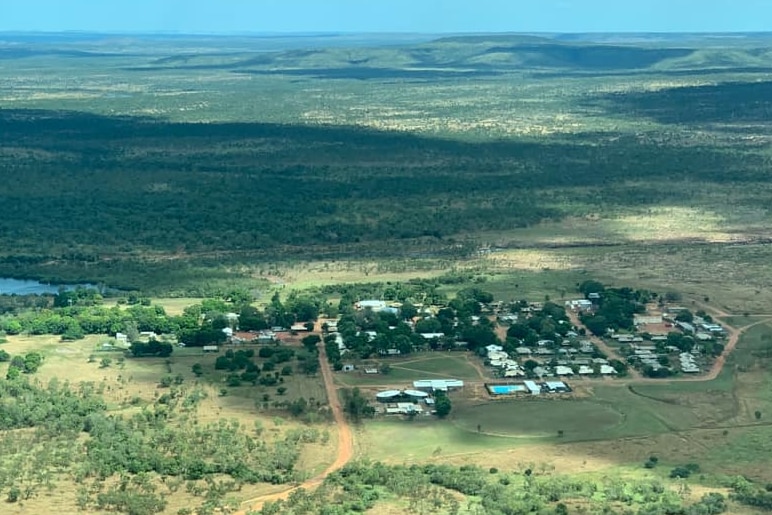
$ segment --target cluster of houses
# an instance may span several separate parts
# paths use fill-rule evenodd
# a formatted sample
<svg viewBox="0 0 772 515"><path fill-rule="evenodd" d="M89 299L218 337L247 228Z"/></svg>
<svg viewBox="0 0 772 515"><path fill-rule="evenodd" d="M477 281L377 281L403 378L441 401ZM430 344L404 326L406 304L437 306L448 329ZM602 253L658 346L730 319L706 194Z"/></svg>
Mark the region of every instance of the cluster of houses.
<svg viewBox="0 0 772 515"><path fill-rule="evenodd" d="M700 367L696 364L694 355L690 353L686 352L682 352L679 356L681 370L685 373L697 373L701 371Z"/></svg>
<svg viewBox="0 0 772 515"><path fill-rule="evenodd" d="M513 359L504 351L502 346L498 345L490 345L486 347L488 361L492 367L500 369L502 377L522 377L526 376L526 372L517 361Z"/></svg>
<svg viewBox="0 0 772 515"><path fill-rule="evenodd" d="M659 361L659 357L656 351L656 347L652 345L651 346L634 344L631 346L632 354L628 356L628 362L635 364L639 364L643 367L650 367L652 370L657 371L663 368Z"/></svg>
<svg viewBox="0 0 772 515"><path fill-rule="evenodd" d="M568 377L576 375L583 376L612 376L618 373L616 369L610 365L608 360L604 358L578 357L573 357L569 359L559 359L552 365L543 362L531 370L530 376L541 378L559 376ZM487 357L487 362L490 366L499 370L501 377L508 378L526 377L530 373L516 360L511 358L501 345L490 345L486 347ZM543 345L534 351L527 347L520 347L515 350L519 356L527 356L530 360L533 354L543 354L551 357L555 357L555 351ZM572 354L583 352L587 354L595 353L595 349L589 341L584 341L579 349L558 349L558 355L563 351L573 351ZM547 351L542 353L540 350Z"/></svg>

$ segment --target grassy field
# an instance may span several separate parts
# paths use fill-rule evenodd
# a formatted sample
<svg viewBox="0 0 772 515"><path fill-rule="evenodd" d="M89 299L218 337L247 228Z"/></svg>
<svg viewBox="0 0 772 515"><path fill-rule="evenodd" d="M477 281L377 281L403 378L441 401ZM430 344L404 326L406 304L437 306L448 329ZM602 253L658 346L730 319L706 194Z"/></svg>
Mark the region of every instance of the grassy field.
<svg viewBox="0 0 772 515"><path fill-rule="evenodd" d="M772 413L772 383L767 370L768 358L759 358L769 347L772 326L761 325L751 329L740 341L733 356L717 379L709 382L667 382L638 384L629 388L621 383L584 386L576 399L471 401L459 393L453 394L454 408L449 421L426 420L369 422L361 430L360 454L392 462L430 460L457 463L495 464L513 467L531 463L569 473L607 473L611 471L639 473L649 456L659 456L661 466L652 472L664 478L672 466L691 462L700 464L704 473L703 481L710 483L732 474L744 474L761 481L772 481L772 472L767 465L772 427L768 421ZM390 442L403 442L397 455Z"/></svg>
<svg viewBox="0 0 772 515"><path fill-rule="evenodd" d="M504 401L458 409L453 414L454 423L467 431L475 432L479 424L481 431L489 434L507 437L585 439L593 437L602 438L607 435L612 434L616 427L624 422L624 414L610 406L591 401L576 400L522 401ZM557 435L558 431L563 431L563 437Z"/></svg>
<svg viewBox="0 0 772 515"><path fill-rule="evenodd" d="M481 367L481 362L478 357L465 353L429 352L431 353L421 353L403 358L386 358L374 362L368 361L357 365L357 370L352 372L342 372L336 373L336 380L340 385L354 386L385 385L401 385L405 387L412 386L413 380L447 378L479 381L483 379L478 370L470 363L474 360ZM362 369L367 366L381 367L387 363L390 368L389 374L364 374Z"/></svg>
<svg viewBox="0 0 772 515"><path fill-rule="evenodd" d="M268 443L276 441L292 430L310 427L295 420L287 412L258 407L255 401L262 402L264 394L269 393L271 400L315 399L325 405L326 399L321 378L296 375L285 377L286 394L280 397L276 392L276 387L245 386L230 388L224 385L225 372L214 371L215 354L202 354L201 349L176 349L171 358L123 358L123 353L97 351L103 338L92 336L80 341L63 343L56 337L10 337L1 347L12 355L39 351L44 357L43 365L31 379L45 385L51 380L74 385L91 382L102 390L110 413L116 415L131 415L170 390L158 386L162 376L179 374L184 378L182 386L186 391L198 388L206 395L194 416L200 425L222 421L236 421L249 431L260 431L260 441ZM2 512L15 514L48 512L54 509L62 514L80 512L75 503L77 484L59 480L55 494L41 494L20 504L9 504ZM327 443L336 439L336 429L326 424L322 416L314 426L324 435L320 441L304 446L297 468L309 476L317 475L335 459L336 447ZM169 504L165 513L175 513L180 509L200 504L201 500L182 489L167 498ZM229 494L232 498L246 499L283 489L283 487L262 483L253 485L245 484L238 493ZM202 363L205 373L201 378L196 378L190 367L195 363ZM112 360L108 368L100 365L103 357L108 357ZM7 364L0 364L0 374L5 375ZM92 509L90 513L103 513Z"/></svg>

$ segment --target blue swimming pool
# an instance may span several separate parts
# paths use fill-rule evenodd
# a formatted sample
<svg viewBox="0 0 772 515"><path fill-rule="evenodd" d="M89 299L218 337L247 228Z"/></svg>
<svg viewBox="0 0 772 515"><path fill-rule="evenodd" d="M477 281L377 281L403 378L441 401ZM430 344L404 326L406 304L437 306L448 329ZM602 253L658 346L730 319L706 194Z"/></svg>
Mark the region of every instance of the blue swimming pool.
<svg viewBox="0 0 772 515"><path fill-rule="evenodd" d="M524 385L489 385L488 388L491 394L498 395L504 395L513 394L519 392L523 392L528 391Z"/></svg>

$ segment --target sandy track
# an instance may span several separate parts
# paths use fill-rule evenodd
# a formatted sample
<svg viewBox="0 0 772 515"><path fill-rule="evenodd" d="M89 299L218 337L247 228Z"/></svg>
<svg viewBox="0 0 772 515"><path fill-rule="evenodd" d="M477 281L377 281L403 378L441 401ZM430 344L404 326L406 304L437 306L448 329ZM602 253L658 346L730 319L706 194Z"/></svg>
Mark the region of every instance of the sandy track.
<svg viewBox="0 0 772 515"><path fill-rule="evenodd" d="M300 489L312 489L320 486L327 476L345 466L353 458L353 432L345 417L334 383L333 374L328 361L324 343L319 343L319 350L320 369L322 374L328 400L338 431L338 450L336 460L317 476L308 480L301 484L276 493L270 494L246 501L242 505L242 510L238 511L236 515L245 515L250 511L259 511L265 503L286 499L294 491Z"/></svg>

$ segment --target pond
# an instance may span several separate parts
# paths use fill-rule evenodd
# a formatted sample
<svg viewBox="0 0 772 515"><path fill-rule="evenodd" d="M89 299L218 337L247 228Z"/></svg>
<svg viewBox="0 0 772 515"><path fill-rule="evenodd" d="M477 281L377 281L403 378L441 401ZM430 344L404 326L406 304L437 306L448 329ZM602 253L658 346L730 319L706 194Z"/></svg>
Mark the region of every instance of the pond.
<svg viewBox="0 0 772 515"><path fill-rule="evenodd" d="M56 294L62 287L68 290L72 290L80 286L85 287L96 288L96 286L90 284L74 285L62 285L48 284L33 280L24 280L5 278L0 278L0 294L9 295Z"/></svg>

